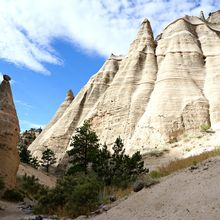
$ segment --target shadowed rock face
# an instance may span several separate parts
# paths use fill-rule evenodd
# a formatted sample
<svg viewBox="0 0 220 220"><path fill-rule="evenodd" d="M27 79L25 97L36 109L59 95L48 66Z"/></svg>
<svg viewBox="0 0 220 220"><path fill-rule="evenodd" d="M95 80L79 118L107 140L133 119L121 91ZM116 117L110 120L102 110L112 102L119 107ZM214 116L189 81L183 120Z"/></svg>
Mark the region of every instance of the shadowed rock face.
<svg viewBox="0 0 220 220"><path fill-rule="evenodd" d="M14 104L10 84L10 77L4 74L3 80L0 86L0 164L1 162L0 169L0 174L3 178L7 188L14 188L16 181L16 174L18 169L19 163L19 156L17 148L17 144L19 139L19 132L20 134L19 124Z"/></svg>
<svg viewBox="0 0 220 220"><path fill-rule="evenodd" d="M51 147L57 154L58 158L62 159L68 147L75 128L81 126L85 119L90 119L102 143L106 142L110 146L119 135L124 140L127 153L132 153L138 149L143 153L154 147L174 140L186 131L192 129L198 129L201 125L210 123L214 129L220 120L220 43L220 12L211 13L207 21L201 12L200 17L188 16L178 19L167 26L161 34L154 40L150 23L146 18L142 24L136 38L131 45L127 57L111 55L99 72L92 77L55 123L52 121L31 146L30 148L37 157L45 146Z"/></svg>

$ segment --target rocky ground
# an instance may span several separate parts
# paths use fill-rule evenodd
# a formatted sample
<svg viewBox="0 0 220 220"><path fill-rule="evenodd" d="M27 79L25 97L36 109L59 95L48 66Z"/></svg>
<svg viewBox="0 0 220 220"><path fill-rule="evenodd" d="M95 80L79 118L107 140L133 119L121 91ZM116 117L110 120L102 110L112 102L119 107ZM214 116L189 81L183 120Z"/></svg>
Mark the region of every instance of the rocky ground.
<svg viewBox="0 0 220 220"><path fill-rule="evenodd" d="M112 204L110 208L103 209L103 214L90 216L90 219L99 220L120 220L124 219L129 220L143 220L148 219L152 220L156 219L167 220L208 220L206 219L218 220L220 215L220 189L219 185L220 179L220 156L218 157L212 158L205 161L197 166L194 166L178 172L162 179L160 183L150 188L144 189L137 193L133 193L126 199ZM29 215L29 209L27 204L16 204L3 201L0 201L0 220L19 220L26 219L37 220L36 216ZM42 219L55 219L51 218L45 217ZM82 216L77 219L86 219Z"/></svg>
<svg viewBox="0 0 220 220"><path fill-rule="evenodd" d="M125 200L115 207L104 213L95 217L91 217L91 219L98 220L119 220L123 219L130 220L159 220L157 219L166 220L208 220L206 219L218 220L220 215L220 188L219 184L220 180L220 156L206 161L194 169L187 169L169 176L163 179L160 184L158 184L149 189L144 189L137 193L134 193Z"/></svg>
<svg viewBox="0 0 220 220"><path fill-rule="evenodd" d="M198 155L204 152L211 151L217 148L219 148L220 138L220 130L219 130L214 133L210 132L192 131L184 134L178 141L171 144L167 144L163 146L158 147L154 150L143 156L145 163L146 167L150 169L150 170L154 170L159 166L167 165L168 164L172 161L178 159L189 158L187 157Z"/></svg>
<svg viewBox="0 0 220 220"><path fill-rule="evenodd" d="M41 220L41 218L37 216L32 215L31 201L26 200L25 203L13 203L5 201L0 200L0 219L3 220ZM21 163L19 166L19 169L17 175L18 177L26 174L30 176L34 175L34 176L38 178L40 183L48 186L51 187L55 186L56 182L56 177L49 175L44 172L35 169L25 164ZM43 218L49 220L55 218Z"/></svg>

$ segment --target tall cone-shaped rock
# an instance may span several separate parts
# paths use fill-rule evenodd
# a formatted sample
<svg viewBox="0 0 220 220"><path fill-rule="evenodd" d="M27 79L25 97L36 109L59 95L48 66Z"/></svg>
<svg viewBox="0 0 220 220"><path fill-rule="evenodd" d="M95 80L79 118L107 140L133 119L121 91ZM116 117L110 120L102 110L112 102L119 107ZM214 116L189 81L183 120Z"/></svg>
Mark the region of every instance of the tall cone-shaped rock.
<svg viewBox="0 0 220 220"><path fill-rule="evenodd" d="M220 11L213 13L206 19L201 12L200 17L192 16L185 16L176 20L167 26L161 34L154 41L152 30L149 22L146 18L142 23L136 38L131 45L126 57L112 55L97 74L93 76L72 102L59 119L43 133L40 138L33 143L31 148L34 153L45 145L52 147L59 153L59 158L63 157L70 143L71 137L74 133L75 128L81 126L84 120L90 119L94 128L98 135L101 143L105 142L110 148L119 134L124 141L127 153L132 153L137 150L145 152L157 147L177 140L185 131L199 129L201 125L210 124L214 128L220 124L220 67Z"/></svg>
<svg viewBox="0 0 220 220"><path fill-rule="evenodd" d="M110 86L98 102L95 109L91 113L88 118L92 119L92 123L97 132L98 135L102 141L110 144L114 142L119 135L126 141L131 138L137 122L144 112L154 86L154 82L156 78L157 66L155 54L155 45L152 30L149 22L146 18L142 24L135 41L131 44L128 55L122 62L115 77Z"/></svg>
<svg viewBox="0 0 220 220"><path fill-rule="evenodd" d="M59 119L54 122L53 119L48 125L32 144L29 148L34 156L41 157L42 152L45 150L45 147L52 149L56 154L58 164L62 159L67 149L71 139L71 137L75 129L86 117L89 112L95 105L99 98L103 95L106 90L110 85L119 67L121 61L121 57L115 57L113 54L105 63L98 73L91 78L88 83L80 92L77 96L64 111Z"/></svg>
<svg viewBox="0 0 220 220"><path fill-rule="evenodd" d="M17 148L17 144L19 139L19 132L20 134L19 124L14 104L10 84L10 77L4 74L4 78L0 86L0 164L1 162L0 169L0 175L3 179L7 188L11 188L15 187L16 181L16 174L18 169L19 163L19 156Z"/></svg>
<svg viewBox="0 0 220 220"><path fill-rule="evenodd" d="M211 14L209 18L208 19L213 22L214 26L215 29L211 29L207 26L198 27L198 34L201 42L201 46L203 51L204 60L206 69L206 76L205 81L204 92L209 101L210 109L210 117L211 123L213 128L220 128L220 85L220 30L220 11L217 12L212 14Z"/></svg>
<svg viewBox="0 0 220 220"><path fill-rule="evenodd" d="M66 110L72 102L74 98L74 96L72 90L68 90L66 96L66 97L64 101L60 106L55 115L44 131L47 129L48 129L56 123L62 116Z"/></svg>
<svg viewBox="0 0 220 220"><path fill-rule="evenodd" d="M183 19L180 19L165 29L160 41L159 40L156 53L158 58L159 68L157 75L157 79L148 107L139 122L134 135L132 138L133 145L139 146L150 145L154 147L159 144L175 140L179 134L183 133L186 129L195 128L199 128L200 125L209 123L209 105L207 100L204 96L202 91L204 83L205 73L203 55L193 26ZM132 147L130 150L134 152L138 148Z"/></svg>

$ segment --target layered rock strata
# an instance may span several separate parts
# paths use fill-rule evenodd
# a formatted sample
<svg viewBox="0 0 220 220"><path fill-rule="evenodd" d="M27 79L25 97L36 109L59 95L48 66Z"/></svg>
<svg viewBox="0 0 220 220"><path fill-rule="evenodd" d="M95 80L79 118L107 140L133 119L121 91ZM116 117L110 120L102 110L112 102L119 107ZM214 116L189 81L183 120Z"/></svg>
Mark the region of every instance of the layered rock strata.
<svg viewBox="0 0 220 220"><path fill-rule="evenodd" d="M19 156L17 148L17 144L19 139L19 134L20 132L18 119L13 100L12 93L10 85L10 77L4 74L4 78L0 85L0 164L1 162L0 169L0 176L3 178L6 188L10 189L15 187L16 181L16 174L18 169L19 163Z"/></svg>
<svg viewBox="0 0 220 220"><path fill-rule="evenodd" d="M81 125L85 119L90 119L102 143L106 142L110 146L119 135L124 140L127 152L132 153L138 149L143 153L158 146L175 141L186 131L193 129L199 129L201 125L208 124L215 128L220 120L220 89L219 85L220 75L220 11L211 14L207 20L201 12L200 17L188 16L178 19L167 26L155 41L149 21L145 19L142 24L136 38L131 45L127 57L111 55L99 72L93 76L72 102L57 119L54 124L53 120L31 146L30 148L36 156L47 146L55 150L59 159L63 158L75 129Z"/></svg>

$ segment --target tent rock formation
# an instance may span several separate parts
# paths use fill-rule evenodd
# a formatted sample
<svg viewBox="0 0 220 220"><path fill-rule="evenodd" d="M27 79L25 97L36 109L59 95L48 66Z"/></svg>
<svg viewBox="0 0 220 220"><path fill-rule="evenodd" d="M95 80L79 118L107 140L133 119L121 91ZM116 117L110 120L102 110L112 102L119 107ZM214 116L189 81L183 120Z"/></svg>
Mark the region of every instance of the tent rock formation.
<svg viewBox="0 0 220 220"><path fill-rule="evenodd" d="M16 174L18 169L19 163L19 156L17 148L17 144L19 139L19 134L20 132L18 119L13 100L10 84L10 77L4 74L3 79L0 85L0 159L1 163L0 170L0 175L3 179L5 183L6 188L11 188L15 187L16 179Z"/></svg>
<svg viewBox="0 0 220 220"><path fill-rule="evenodd" d="M70 141L75 129L81 125L85 119L90 119L94 128L98 135L101 143L105 142L110 146L119 135L124 140L127 153L132 153L137 150L141 150L142 154L158 146L174 141L183 133L191 129L197 129L204 124L210 124L214 130L220 120L220 14L219 10L205 19L202 12L200 17L188 16L180 18L168 25L155 41L154 39L150 23L146 18L142 24L136 38L131 45L127 57L111 55L100 70L94 75L74 99L64 101L55 117L33 143L30 147L35 156L39 156L46 145L56 152L59 161L64 157L66 151L69 147Z"/></svg>

